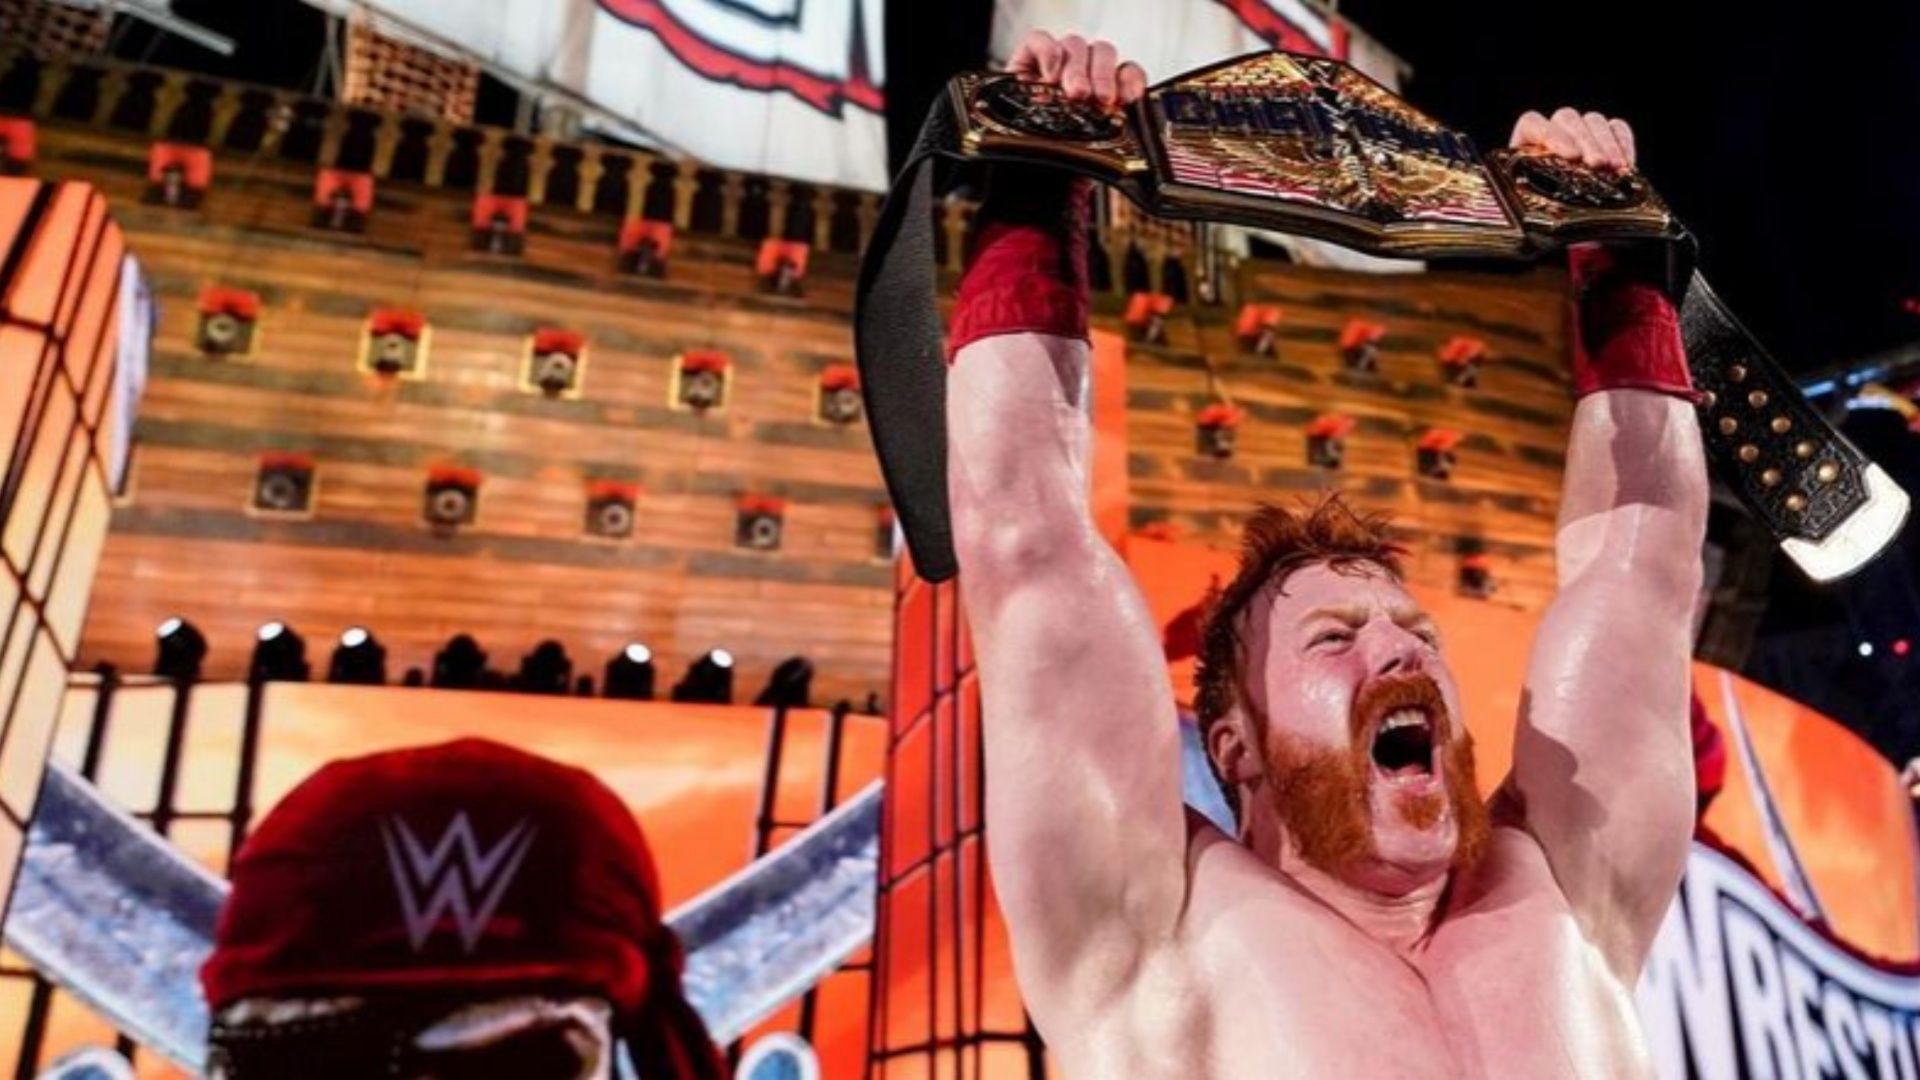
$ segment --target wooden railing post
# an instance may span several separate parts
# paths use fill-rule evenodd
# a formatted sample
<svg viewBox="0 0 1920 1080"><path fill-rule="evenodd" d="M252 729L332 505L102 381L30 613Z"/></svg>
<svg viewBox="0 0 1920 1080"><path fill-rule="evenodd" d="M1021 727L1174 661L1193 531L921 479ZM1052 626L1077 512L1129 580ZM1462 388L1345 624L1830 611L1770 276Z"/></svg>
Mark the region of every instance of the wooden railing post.
<svg viewBox="0 0 1920 1080"><path fill-rule="evenodd" d="M166 72L154 93L154 108L148 129L149 135L156 139L161 138L170 130L173 119L186 99L186 74L178 72Z"/></svg>
<svg viewBox="0 0 1920 1080"><path fill-rule="evenodd" d="M322 167L333 167L339 162L340 150L348 125L348 115L343 109L334 108L329 110L322 122L322 135L316 164Z"/></svg>
<svg viewBox="0 0 1920 1080"><path fill-rule="evenodd" d="M879 215L881 203L880 196L863 192L858 195L857 212L859 239L859 250L864 252L871 238Z"/></svg>
<svg viewBox="0 0 1920 1080"><path fill-rule="evenodd" d="M553 144L551 140L543 137L536 137L527 158L528 174L528 185L527 196L530 204L541 205L545 203L549 175L554 167Z"/></svg>
<svg viewBox="0 0 1920 1080"><path fill-rule="evenodd" d="M692 212L699 185L698 173L699 165L690 159L682 159L676 163L676 176L673 182L675 194L673 216L676 231L685 231L691 228Z"/></svg>
<svg viewBox="0 0 1920 1080"><path fill-rule="evenodd" d="M493 192L499 164L504 152L503 144L506 133L504 129L494 128L480 128L481 140L477 152L478 170L476 180L476 191L483 194Z"/></svg>
<svg viewBox="0 0 1920 1080"><path fill-rule="evenodd" d="M71 69L64 61L49 61L42 64L39 82L31 109L34 115L43 118L51 114L60 94L71 75Z"/></svg>
<svg viewBox="0 0 1920 1080"><path fill-rule="evenodd" d="M767 195L769 212L767 236L777 239L785 239L792 197L792 185L787 181L772 178L769 182Z"/></svg>
<svg viewBox="0 0 1920 1080"><path fill-rule="evenodd" d="M722 217L720 234L727 237L737 237L739 233L739 222L741 206L744 196L745 180L740 174L730 172L725 174L722 189Z"/></svg>
<svg viewBox="0 0 1920 1080"><path fill-rule="evenodd" d="M212 118L208 138L208 145L215 148L224 147L233 124L242 109L242 91L234 85L223 85L217 93L212 104Z"/></svg>
<svg viewBox="0 0 1920 1080"><path fill-rule="evenodd" d="M575 208L584 213L593 211L599 183L604 173L604 166L601 147L591 144L581 144L582 155L578 167L580 180L576 193Z"/></svg>
<svg viewBox="0 0 1920 1080"><path fill-rule="evenodd" d="M446 121L435 121L433 133L427 139L427 162L423 179L427 185L437 187L444 186L447 163L454 148L454 127Z"/></svg>
<svg viewBox="0 0 1920 1080"><path fill-rule="evenodd" d="M98 95L90 121L93 126L102 127L107 124L127 89L127 73L117 67L109 70L100 78Z"/></svg>
<svg viewBox="0 0 1920 1080"><path fill-rule="evenodd" d="M652 166L655 159L650 155L637 153L632 155L629 169L627 197L622 219L639 217L644 209L646 195L652 181Z"/></svg>
<svg viewBox="0 0 1920 1080"><path fill-rule="evenodd" d="M174 129L183 109L195 103L194 84L204 80L212 85L206 144L225 150L236 126L251 118L248 102L257 96L267 101L265 131L254 152L276 158L297 109L314 102L300 93L251 84L204 79L197 75L106 58L89 59L85 73L99 72L95 104L85 121L103 127L121 108L136 78L155 77L154 108L145 129L156 139ZM478 136L475 188L484 193L495 189L510 132L502 128L458 125L438 117L425 137L426 161L419 181L429 187L446 187L448 165L464 130ZM545 203L563 147L578 153L578 189L573 205L584 213L592 210L610 161L601 145L545 135L534 137L528 157L527 197L535 203ZM695 160L632 153L626 207L629 216L644 213L655 166L665 159L673 162L671 218L677 230L690 230L705 165ZM859 249L864 249L877 222L882 199L875 194L810 184L808 200L814 221L801 238L823 252L833 247L836 221L848 197L857 224ZM401 147L407 143L409 116L377 111L368 168L375 177L391 178ZM48 118L81 71L65 59L42 61L29 112L36 117ZM328 103L325 114L316 118L322 128L317 163L337 166L355 111L340 103ZM721 179L720 235L739 238L742 207L749 183L760 179L746 174L717 169ZM792 181L766 177L768 234L785 239L799 209ZM950 208L945 212L950 238L958 240L967 212ZM0 46L0 71L20 51Z"/></svg>
<svg viewBox="0 0 1920 1080"><path fill-rule="evenodd" d="M369 170L376 176L384 179L390 176L397 151L404 135L402 116L383 112L374 133L374 148Z"/></svg>
<svg viewBox="0 0 1920 1080"><path fill-rule="evenodd" d="M1119 227L1111 226L1105 230L1105 247L1109 268L1109 292L1115 295L1125 295L1127 287L1126 280L1126 257L1131 237L1128 231Z"/></svg>
<svg viewBox="0 0 1920 1080"><path fill-rule="evenodd" d="M295 101L290 94L275 92L267 108L266 123L259 149L262 157L276 156L280 144L291 127L295 117Z"/></svg>
<svg viewBox="0 0 1920 1080"><path fill-rule="evenodd" d="M813 228L812 245L816 251L824 252L830 249L832 234L832 226L835 207L833 189L822 187L816 187L812 198L813 218Z"/></svg>

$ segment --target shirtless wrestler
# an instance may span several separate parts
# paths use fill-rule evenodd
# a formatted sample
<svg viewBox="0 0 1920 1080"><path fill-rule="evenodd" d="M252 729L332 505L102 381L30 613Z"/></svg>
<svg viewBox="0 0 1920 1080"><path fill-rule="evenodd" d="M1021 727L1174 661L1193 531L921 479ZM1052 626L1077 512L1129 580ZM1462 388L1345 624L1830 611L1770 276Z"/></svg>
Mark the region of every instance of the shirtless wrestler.
<svg viewBox="0 0 1920 1080"><path fill-rule="evenodd" d="M1159 634L1127 573L1088 516L1084 233L1069 223L1086 195L1051 173L1000 171L985 201L950 329L950 490L962 582L984 691L990 854L1024 996L1041 1031L1073 1074L1092 1077L1615 1078L1650 1075L1630 991L1684 867L1694 810L1688 712L1689 619L1698 581L1708 486L1672 307L1612 252L1590 248L1571 260L1579 309L1574 409L1556 540L1559 590L1538 631L1521 701L1513 771L1489 806L1478 797L1458 693L1434 627L1405 590L1382 526L1333 502L1299 513L1265 508L1249 521L1240 577L1224 590L1206 636L1199 708L1210 758L1239 809L1239 835L1229 837L1182 808L1179 738ZM1075 98L1132 101L1146 78L1105 43L1034 33L1015 55L1014 68ZM1512 140L1612 168L1633 167L1634 139L1624 122L1569 110L1521 117Z"/></svg>

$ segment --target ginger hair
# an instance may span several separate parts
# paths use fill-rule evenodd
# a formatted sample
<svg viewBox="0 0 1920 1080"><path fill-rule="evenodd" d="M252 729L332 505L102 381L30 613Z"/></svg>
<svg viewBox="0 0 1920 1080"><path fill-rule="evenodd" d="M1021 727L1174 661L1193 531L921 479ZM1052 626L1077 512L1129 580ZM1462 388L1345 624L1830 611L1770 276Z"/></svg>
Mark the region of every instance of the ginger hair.
<svg viewBox="0 0 1920 1080"><path fill-rule="evenodd" d="M1336 570L1379 568L1398 581L1404 579L1401 559L1405 550L1391 540L1386 515L1355 511L1337 492L1290 507L1262 504L1246 523L1238 568L1234 579L1212 597L1202 629L1194 708L1204 744L1214 724L1227 715L1239 700L1247 659L1242 631L1244 618L1267 589L1283 590L1288 577L1310 565L1326 564ZM1239 813L1237 791L1223 778L1209 751L1209 762L1230 806Z"/></svg>

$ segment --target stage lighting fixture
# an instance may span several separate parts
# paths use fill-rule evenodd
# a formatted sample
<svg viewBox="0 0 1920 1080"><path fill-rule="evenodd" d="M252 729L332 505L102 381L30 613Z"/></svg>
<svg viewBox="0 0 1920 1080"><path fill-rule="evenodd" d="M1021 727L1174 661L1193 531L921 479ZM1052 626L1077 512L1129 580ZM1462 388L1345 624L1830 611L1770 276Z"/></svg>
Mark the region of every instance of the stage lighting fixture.
<svg viewBox="0 0 1920 1080"><path fill-rule="evenodd" d="M676 702L718 704L732 704L734 657L727 650L715 648L703 655L690 666L685 676L672 690L671 699Z"/></svg>
<svg viewBox="0 0 1920 1080"><path fill-rule="evenodd" d="M1898 638L1893 641L1891 645L1891 649L1895 656L1904 657L1909 654L1911 647L1909 639L1905 638Z"/></svg>
<svg viewBox="0 0 1920 1080"><path fill-rule="evenodd" d="M628 645L606 665L604 680L605 697L612 699L633 700L652 700L654 696L656 671L652 651L644 644L636 642Z"/></svg>
<svg viewBox="0 0 1920 1080"><path fill-rule="evenodd" d="M1864 658L1873 656L1874 648L1870 642L1859 642L1858 649L1859 655Z"/></svg>
<svg viewBox="0 0 1920 1080"><path fill-rule="evenodd" d="M343 631L332 655L327 680L332 683L366 685L383 685L386 680L386 649L365 627L353 626Z"/></svg>
<svg viewBox="0 0 1920 1080"><path fill-rule="evenodd" d="M262 305L259 294L248 290L219 286L209 286L201 291L197 304L199 318L194 340L198 349L209 357L236 360L248 358L253 354Z"/></svg>
<svg viewBox="0 0 1920 1080"><path fill-rule="evenodd" d="M473 636L463 633L455 636L435 655L430 683L433 687L467 689L476 689L482 686L487 665L488 654L480 648Z"/></svg>
<svg viewBox="0 0 1920 1080"><path fill-rule="evenodd" d="M572 664L562 644L555 640L549 639L541 642L522 659L515 681L515 688L524 692L563 695L569 692L572 680Z"/></svg>
<svg viewBox="0 0 1920 1080"><path fill-rule="evenodd" d="M307 661L304 639L284 623L276 620L262 625L256 632L256 643L252 656L249 678L253 681L307 681L311 675L311 664Z"/></svg>
<svg viewBox="0 0 1920 1080"><path fill-rule="evenodd" d="M756 706L803 708L810 706L810 688L814 670L810 661L800 656L793 656L783 661L773 670L766 685L753 701Z"/></svg>
<svg viewBox="0 0 1920 1080"><path fill-rule="evenodd" d="M179 616L170 616L156 628L157 654L153 669L155 675L182 680L194 680L199 678L208 647L206 640L199 630Z"/></svg>

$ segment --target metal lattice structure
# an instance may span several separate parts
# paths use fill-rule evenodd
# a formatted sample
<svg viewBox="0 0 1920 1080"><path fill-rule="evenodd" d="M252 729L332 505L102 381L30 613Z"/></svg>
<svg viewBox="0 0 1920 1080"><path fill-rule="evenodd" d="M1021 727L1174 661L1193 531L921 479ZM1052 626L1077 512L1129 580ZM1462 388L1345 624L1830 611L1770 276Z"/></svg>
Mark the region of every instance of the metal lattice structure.
<svg viewBox="0 0 1920 1080"><path fill-rule="evenodd" d="M446 57L382 32L371 15L358 8L348 20L341 98L345 103L464 124L472 122L479 79L479 66L472 61Z"/></svg>
<svg viewBox="0 0 1920 1080"><path fill-rule="evenodd" d="M106 46L111 25L109 9L103 6L83 7L45 0L0 0L0 39L29 43L34 55L50 59L71 59L99 55Z"/></svg>

